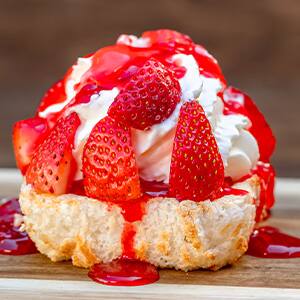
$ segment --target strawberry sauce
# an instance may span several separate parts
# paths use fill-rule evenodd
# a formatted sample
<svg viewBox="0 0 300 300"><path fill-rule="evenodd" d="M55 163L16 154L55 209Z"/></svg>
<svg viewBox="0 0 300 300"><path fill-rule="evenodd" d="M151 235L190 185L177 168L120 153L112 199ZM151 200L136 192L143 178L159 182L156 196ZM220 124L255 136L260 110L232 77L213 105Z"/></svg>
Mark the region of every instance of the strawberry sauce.
<svg viewBox="0 0 300 300"><path fill-rule="evenodd" d="M293 258L300 257L300 238L294 237L281 232L276 228L269 226L264 226L254 230L250 238L249 246L247 254L252 256L264 258L277 258L281 259L286 258Z"/></svg>
<svg viewBox="0 0 300 300"><path fill-rule="evenodd" d="M88 275L90 278L96 282L107 285L122 286L135 286L144 285L156 282L160 278L157 269L152 265L148 263L136 260L126 259L119 259L108 263L97 264L93 266Z"/></svg>
<svg viewBox="0 0 300 300"><path fill-rule="evenodd" d="M122 257L111 262L95 264L91 269L88 274L89 277L96 282L107 285L122 286L133 286L144 285L156 282L159 278L159 274L155 266L154 266L149 263L141 261L136 258L134 247L134 240L136 232L134 222L141 221L145 213L145 206L150 197L146 193L140 198L135 200L127 201L118 204L120 208L125 221L122 237ZM159 187L151 188L152 184L148 183L149 189L145 190L153 189L160 194ZM153 186L155 186L154 182Z"/></svg>
<svg viewBox="0 0 300 300"><path fill-rule="evenodd" d="M25 231L21 232L19 228L14 225L15 214L21 214L21 210L17 199L11 199L0 206L0 254L7 255L20 255L37 253L37 249Z"/></svg>
<svg viewBox="0 0 300 300"><path fill-rule="evenodd" d="M106 90L115 87L122 89L130 77L150 58L155 58L161 62L170 69L174 71L175 76L178 80L185 75L186 69L171 59L174 54L183 53L188 55L192 54L198 63L201 74L213 78L218 78L225 88L226 82L220 67L214 58L200 45L195 44L189 37L179 34L175 42L173 37L167 35L174 34L168 30L146 32L141 36L150 39L150 44L144 47L134 47L118 42L117 44L105 47L88 56L91 60L91 66L82 76L80 82L74 87L77 93L85 86L91 84L95 84L101 89ZM45 95L37 112L44 111L50 106L56 103L60 103L66 101L66 94L63 88L66 84L74 69L74 65L68 71L60 82L52 86ZM51 114L46 118L50 121L55 121L50 119L59 117L63 111L62 112ZM72 100L70 105L75 104ZM54 96L55 100L51 100Z"/></svg>

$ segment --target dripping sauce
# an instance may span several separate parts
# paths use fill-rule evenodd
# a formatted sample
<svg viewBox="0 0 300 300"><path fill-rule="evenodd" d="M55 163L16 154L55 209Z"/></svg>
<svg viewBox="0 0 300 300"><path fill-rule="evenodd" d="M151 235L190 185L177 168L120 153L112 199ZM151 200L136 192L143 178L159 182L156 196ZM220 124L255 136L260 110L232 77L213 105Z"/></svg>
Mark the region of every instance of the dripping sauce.
<svg viewBox="0 0 300 300"><path fill-rule="evenodd" d="M144 193L142 197L138 199L117 204L120 208L125 221L122 237L122 254L120 258L112 261L113 262L94 264L88 274L89 277L96 282L107 285L122 286L133 286L144 285L156 282L159 278L159 274L155 266L136 258L134 247L134 240L136 232L134 222L141 221L145 213L145 207L148 200L151 199L152 192L155 193L160 194L164 192L165 188L161 183L157 183L143 182L142 187ZM160 187L163 187L163 191L160 191Z"/></svg>
<svg viewBox="0 0 300 300"><path fill-rule="evenodd" d="M21 255L37 253L37 250L34 243L31 240L28 235L25 231L20 231L20 227L14 225L16 213L21 215L21 210L17 199L11 199L6 202L0 206L0 254L9 255Z"/></svg>
<svg viewBox="0 0 300 300"><path fill-rule="evenodd" d="M290 235L283 233L276 228L269 226L264 226L254 230L250 238L249 247L247 253L252 256L264 258L293 258L300 257L300 238L294 237Z"/></svg>

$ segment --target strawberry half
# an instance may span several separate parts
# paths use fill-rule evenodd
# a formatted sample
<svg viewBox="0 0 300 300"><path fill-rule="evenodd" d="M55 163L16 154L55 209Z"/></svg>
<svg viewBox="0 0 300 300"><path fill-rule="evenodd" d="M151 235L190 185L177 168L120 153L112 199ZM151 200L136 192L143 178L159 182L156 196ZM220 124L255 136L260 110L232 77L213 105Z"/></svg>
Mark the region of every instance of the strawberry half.
<svg viewBox="0 0 300 300"><path fill-rule="evenodd" d="M76 164L73 158L72 153L75 133L80 124L80 120L75 112L66 117L59 119L45 140L39 146L34 154L26 174L26 180L28 184L32 184L33 188L38 192L55 194L57 195L67 193L73 180L76 169Z"/></svg>
<svg viewBox="0 0 300 300"><path fill-rule="evenodd" d="M249 130L253 135L257 141L259 148L260 156L260 160L264 162L269 162L271 156L274 151L276 142L274 135L264 116L258 108L254 102L248 95L237 89L233 87L228 87L224 92L223 96L224 100L224 114L232 114L239 113L244 115L248 117L251 122L251 126Z"/></svg>
<svg viewBox="0 0 300 300"><path fill-rule="evenodd" d="M108 116L98 122L91 133L84 148L83 157L84 188L87 196L105 201L112 201L116 202L139 198L141 194L138 172L136 164L134 151L132 146L130 129L117 121Z"/></svg>
<svg viewBox="0 0 300 300"><path fill-rule="evenodd" d="M178 80L175 77L164 65L152 57L134 74L124 88L116 98L110 107L108 115L134 128L144 130L155 124L160 123L166 119L171 115L180 99L181 92Z"/></svg>
<svg viewBox="0 0 300 300"><path fill-rule="evenodd" d="M37 147L45 138L48 130L47 121L40 118L37 117L19 121L14 124L13 131L13 143L15 156L18 167L22 173L24 175L31 160L34 152Z"/></svg>
<svg viewBox="0 0 300 300"><path fill-rule="evenodd" d="M73 99L71 100L69 104L68 103L64 109L64 111L67 111L69 108L80 104L89 103L91 99L91 95L92 96L99 93L103 88L97 84L95 83L89 83L85 85L77 92L77 93Z"/></svg>
<svg viewBox="0 0 300 300"><path fill-rule="evenodd" d="M210 124L200 104L196 101L192 101L184 104L181 109L175 136L173 148L170 172L170 195L175 197L180 200L185 200L202 201L214 197L214 193L218 193L224 182L224 168L221 156L219 152L217 144L212 132Z"/></svg>

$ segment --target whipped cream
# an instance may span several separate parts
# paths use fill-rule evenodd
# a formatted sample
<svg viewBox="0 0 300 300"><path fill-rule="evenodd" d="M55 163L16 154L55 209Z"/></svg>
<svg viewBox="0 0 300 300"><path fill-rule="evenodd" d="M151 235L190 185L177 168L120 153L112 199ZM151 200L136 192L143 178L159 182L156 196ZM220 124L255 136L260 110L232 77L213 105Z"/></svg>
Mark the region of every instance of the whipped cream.
<svg viewBox="0 0 300 300"><path fill-rule="evenodd" d="M179 81L182 93L182 101L178 104L172 115L162 123L152 126L149 131L133 130L133 143L136 154L137 163L141 177L146 180L169 182L169 177L173 142L180 110L183 103L190 100L197 99L202 106L210 123L220 151L225 169L225 175L231 177L236 180L247 174L256 165L259 155L258 145L254 137L246 130L249 126L249 121L247 117L241 115L223 116L223 101L216 95L222 88L222 84L218 79L212 78L208 78L200 74L198 65L193 55L177 54L171 58L178 64L186 68L186 73Z"/></svg>
<svg viewBox="0 0 300 300"><path fill-rule="evenodd" d="M177 54L171 57L172 61L186 69L186 73L179 81L182 93L180 101L169 118L159 124L155 124L147 131L132 129L132 140L140 175L144 180L169 182L169 177L173 143L181 106L187 101L196 99L201 104L210 123L223 160L226 176L230 176L236 180L247 174L256 165L259 155L258 145L255 139L247 130L249 126L249 121L247 117L240 115L223 115L223 102L217 95L222 88L220 80L213 78L207 78L200 73L198 64L193 55ZM83 147L93 128L101 119L105 117L110 106L120 91L116 88L105 90L92 96L90 102L76 105L69 109L67 113L76 112L81 120L81 124L76 133L73 154L78 165L76 180L82 179L82 163ZM40 113L40 117L45 117L51 113L59 111L72 100L75 95L75 85L80 82L81 77L91 66L91 58L79 58L66 82L66 90L67 98L63 103L55 104ZM117 42L137 47L146 47L148 40L131 36L121 36Z"/></svg>
<svg viewBox="0 0 300 300"><path fill-rule="evenodd" d="M107 112L110 106L119 92L118 88L114 88L111 90L105 90L101 91L97 94L92 95L89 103L85 103L79 104L70 108L65 114L69 114L73 112L77 113L80 119L81 123L79 127L76 132L75 138L74 145L73 155L77 163L77 171L75 176L75 180L79 180L83 178L82 171L82 163L83 149L86 142L94 126L102 119L107 116Z"/></svg>
<svg viewBox="0 0 300 300"><path fill-rule="evenodd" d="M72 66L72 70L66 81L65 90L66 94L66 98L64 102L59 103L52 105L48 107L43 111L38 113L41 118L46 118L49 114L58 112L62 110L73 98L76 94L75 86L79 83L80 83L81 78L90 68L92 64L92 59L93 58L90 57L86 58L78 58L77 62L76 64Z"/></svg>

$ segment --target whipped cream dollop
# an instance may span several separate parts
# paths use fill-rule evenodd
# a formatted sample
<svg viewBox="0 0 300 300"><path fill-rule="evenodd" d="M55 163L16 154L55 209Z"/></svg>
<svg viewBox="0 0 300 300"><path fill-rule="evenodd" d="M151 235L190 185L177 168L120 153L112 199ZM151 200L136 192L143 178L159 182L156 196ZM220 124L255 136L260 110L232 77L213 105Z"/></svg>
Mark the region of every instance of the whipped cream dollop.
<svg viewBox="0 0 300 300"><path fill-rule="evenodd" d="M257 163L259 156L259 150L256 140L247 129L250 124L248 118L242 115L223 115L223 103L217 94L223 88L219 79L206 77L200 73L198 64L193 55L176 54L171 57L172 61L186 69L186 73L179 81L182 93L180 101L169 118L159 124L155 124L147 131L132 129L132 142L135 150L138 169L141 177L146 180L169 182L170 166L175 133L181 106L187 101L196 99L201 104L210 123L225 167L225 175L231 177L236 180L247 174ZM78 166L75 180L82 180L82 158L84 145L93 128L101 119L105 117L111 104L120 91L116 87L111 90L104 90L92 96L90 102L76 105L70 108L66 113L76 112L81 120L81 124L76 133L73 154ZM91 66L91 58L79 58L66 82L66 90L67 98L63 103L55 104L40 113L40 117L47 117L48 114L59 111L72 100L75 95L75 85L79 83L82 76ZM133 36L121 36L117 42L137 47L147 47L148 39L139 39Z"/></svg>
<svg viewBox="0 0 300 300"><path fill-rule="evenodd" d="M170 168L173 144L177 123L181 106L186 101L196 99L201 104L210 123L220 151L225 169L225 175L231 177L236 180L247 174L257 163L259 156L259 151L257 143L255 139L247 129L250 124L248 118L242 115L223 115L223 102L217 95L222 88L222 84L218 79L212 78L208 78L200 74L198 63L192 55L176 54L171 58L179 65L185 67L186 71L184 77L179 80L182 93L182 99L170 117L162 123L152 126L149 131L133 130L133 142L136 154L140 175L144 180L169 182Z"/></svg>

